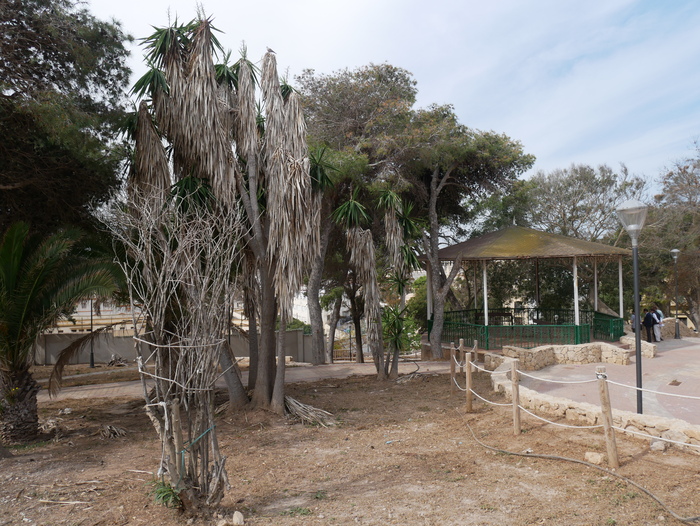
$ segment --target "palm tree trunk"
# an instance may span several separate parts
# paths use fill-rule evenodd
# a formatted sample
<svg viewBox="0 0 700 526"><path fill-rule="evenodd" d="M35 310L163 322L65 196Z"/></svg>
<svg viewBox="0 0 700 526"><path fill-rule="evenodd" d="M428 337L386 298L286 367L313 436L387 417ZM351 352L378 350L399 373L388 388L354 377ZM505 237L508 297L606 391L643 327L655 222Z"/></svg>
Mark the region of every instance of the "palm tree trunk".
<svg viewBox="0 0 700 526"><path fill-rule="evenodd" d="M280 326L277 341L277 364L274 388L270 407L272 411L282 416L285 414L285 375L286 367L285 360L286 320L283 316L280 322Z"/></svg>
<svg viewBox="0 0 700 526"><path fill-rule="evenodd" d="M32 377L29 372L9 378L9 382L2 381L6 388L2 394L2 399L0 403L0 440L6 443L24 442L35 438L38 434L38 417L37 394L41 387Z"/></svg>
<svg viewBox="0 0 700 526"><path fill-rule="evenodd" d="M246 307L245 314L248 320L248 337L249 359L249 364L248 391L254 391L257 376L259 353L259 342L258 333L257 314L254 303L251 297L246 296L245 303Z"/></svg>
<svg viewBox="0 0 700 526"><path fill-rule="evenodd" d="M321 305L319 300L321 281L323 266L323 258L316 258L313 264L307 286L307 304L309 311L311 330L312 334L311 361L312 365L318 365L324 363L324 335L322 311Z"/></svg>
<svg viewBox="0 0 700 526"><path fill-rule="evenodd" d="M261 296L260 307L261 313L260 326L261 330L258 357L258 365L255 388L251 402L254 408L269 409L272 397L276 367L275 363L276 345L275 330L277 314L277 309L273 284L272 273L265 263L261 272Z"/></svg>
<svg viewBox="0 0 700 526"><path fill-rule="evenodd" d="M342 304L342 295L336 299L329 321L329 329L328 340L326 350L326 363L333 363L333 354L335 338L335 333L340 316L340 311Z"/></svg>
<svg viewBox="0 0 700 526"><path fill-rule="evenodd" d="M230 348L226 345L221 349L220 364L224 372L223 376L226 383L229 395L230 409L240 409L247 405L249 401L242 382L240 376L236 374L237 370Z"/></svg>

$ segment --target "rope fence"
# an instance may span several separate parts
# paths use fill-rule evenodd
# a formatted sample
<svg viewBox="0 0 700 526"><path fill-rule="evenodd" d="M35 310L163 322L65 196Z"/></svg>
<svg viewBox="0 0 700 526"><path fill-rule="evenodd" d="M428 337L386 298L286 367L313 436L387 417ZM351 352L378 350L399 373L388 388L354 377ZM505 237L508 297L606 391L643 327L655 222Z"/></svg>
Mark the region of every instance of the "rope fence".
<svg viewBox="0 0 700 526"><path fill-rule="evenodd" d="M615 436L615 431L682 446L700 449L700 444L679 441L613 425L613 418L608 386L609 384L638 391L700 401L700 397L662 392L619 383L608 379L605 366L596 367L596 379L577 381L556 380L535 376L519 370L520 360L511 358L511 371L492 371L479 366L475 360L478 351L477 340L471 349L465 348L464 343L460 338L458 347L453 343L450 347L450 369L451 381L450 394L460 391L465 393L467 413L473 411L473 399L477 398L488 405L512 407L513 413L513 429L516 436L522 433L520 414L524 412L541 421L555 426L573 429L604 429L609 466L617 469L619 465ZM597 383L600 402L600 424L590 425L570 425L552 421L538 415L521 405L519 384L521 376L542 382L558 384L578 384ZM486 399L473 390L473 375L475 371L485 372L491 375L498 374L511 381L511 403L499 403ZM466 386L462 387L457 379L458 374L464 374Z"/></svg>

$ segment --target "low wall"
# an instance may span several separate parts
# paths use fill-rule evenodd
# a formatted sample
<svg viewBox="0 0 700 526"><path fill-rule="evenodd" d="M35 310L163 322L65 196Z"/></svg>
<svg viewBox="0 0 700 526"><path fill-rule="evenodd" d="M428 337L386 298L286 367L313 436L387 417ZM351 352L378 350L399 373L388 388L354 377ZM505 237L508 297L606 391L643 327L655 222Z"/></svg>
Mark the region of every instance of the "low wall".
<svg viewBox="0 0 700 526"><path fill-rule="evenodd" d="M104 332L92 342L92 350L95 363L102 364L108 363L114 354L130 362L135 361L137 355L132 334L127 331ZM60 352L79 338L84 337L87 333L66 333L64 334L43 334L37 339L34 355L34 363L38 365L54 365ZM311 362L311 336L303 334L302 330L286 331L285 340L285 354L296 362ZM249 357L249 353L247 337L239 333L232 333L231 338L231 347L236 358ZM89 342L69 363L74 364L86 364L90 363L91 346Z"/></svg>
<svg viewBox="0 0 700 526"><path fill-rule="evenodd" d="M679 419L640 414L613 409L613 426L634 437L640 438L639 433L650 435L652 441L654 437L681 443L676 445L682 448L682 444L700 445L700 426L691 424ZM520 406L540 413L562 418L581 425L602 425L602 412L600 406L584 402L580 402L540 393L519 385ZM511 359L494 353L484 352L484 362L485 368L492 371L491 379L494 390L505 394L512 399L512 384L510 379ZM545 354L549 356L556 356L562 359L572 354L563 350L558 352L552 351ZM700 455L700 450L694 447L688 447L687 450ZM647 348L647 352L656 351L656 345L653 349ZM591 363L589 362L563 362L556 363ZM595 356L595 351L589 351ZM582 356L576 353L577 358Z"/></svg>
<svg viewBox="0 0 700 526"><path fill-rule="evenodd" d="M603 342L594 342L577 345L545 345L529 349L525 349L513 346L503 346L502 353L503 357L516 358L520 360L522 370L533 371L538 370L550 365L564 364L610 363L620 365L630 365L630 356L634 351ZM645 342L647 346L642 348L642 355L647 358L653 358L656 353L656 345Z"/></svg>

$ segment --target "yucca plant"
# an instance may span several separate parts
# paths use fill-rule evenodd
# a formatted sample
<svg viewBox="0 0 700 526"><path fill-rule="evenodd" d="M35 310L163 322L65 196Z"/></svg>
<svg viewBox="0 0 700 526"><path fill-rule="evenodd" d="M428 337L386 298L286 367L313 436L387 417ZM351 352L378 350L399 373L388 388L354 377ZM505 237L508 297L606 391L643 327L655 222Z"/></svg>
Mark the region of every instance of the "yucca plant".
<svg viewBox="0 0 700 526"><path fill-rule="evenodd" d="M5 233L0 244L0 439L12 442L33 439L38 433L37 392L41 389L30 373L35 342L38 336L62 316L70 313L76 302L95 296L108 296L115 290L115 279L109 263L90 260L81 249L82 232L74 229L63 230L49 236L31 235L27 223L19 222L12 225Z"/></svg>

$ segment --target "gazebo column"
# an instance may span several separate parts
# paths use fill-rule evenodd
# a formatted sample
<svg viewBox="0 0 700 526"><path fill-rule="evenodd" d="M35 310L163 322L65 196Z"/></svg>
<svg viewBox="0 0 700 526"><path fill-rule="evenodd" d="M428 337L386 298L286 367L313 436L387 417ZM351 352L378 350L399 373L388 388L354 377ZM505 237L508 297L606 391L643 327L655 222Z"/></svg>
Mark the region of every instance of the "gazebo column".
<svg viewBox="0 0 700 526"><path fill-rule="evenodd" d="M619 277L619 287L618 285L619 293L619 317L623 319L625 318L624 312L623 297L623 273L622 260L622 256L620 256L618 261Z"/></svg>
<svg viewBox="0 0 700 526"><path fill-rule="evenodd" d="M488 312L488 293L487 270L487 262L484 260L482 263L483 295L484 313L484 325L487 326L489 325Z"/></svg>
<svg viewBox="0 0 700 526"><path fill-rule="evenodd" d="M573 271L574 293L574 299L575 321L576 326L580 325L579 304L578 278L577 263L577 259L575 255L573 258Z"/></svg>
<svg viewBox="0 0 700 526"><path fill-rule="evenodd" d="M594 258L594 311L598 312L598 273L597 258Z"/></svg>

